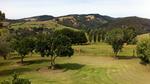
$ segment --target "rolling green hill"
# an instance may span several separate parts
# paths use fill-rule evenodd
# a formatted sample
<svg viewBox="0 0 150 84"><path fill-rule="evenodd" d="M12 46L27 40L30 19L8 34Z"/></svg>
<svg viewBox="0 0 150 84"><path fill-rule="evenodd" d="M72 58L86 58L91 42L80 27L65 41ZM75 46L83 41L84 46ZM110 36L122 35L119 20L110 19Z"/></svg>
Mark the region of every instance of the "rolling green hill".
<svg viewBox="0 0 150 84"><path fill-rule="evenodd" d="M113 21L105 26L107 27L105 28L111 28L109 29L114 28L120 28L129 27L133 27L137 29L140 33L145 33L150 32L150 19L148 19L137 17L126 17L124 18L118 18Z"/></svg>
<svg viewBox="0 0 150 84"><path fill-rule="evenodd" d="M94 28L99 28L103 26L105 24L107 24L114 20L114 18L107 16L105 16L97 14L86 14L82 15L70 15L58 17L57 16L54 20L60 24L76 28L80 29L83 28L81 29Z"/></svg>
<svg viewBox="0 0 150 84"><path fill-rule="evenodd" d="M75 29L73 28L64 26L56 23L57 22L49 21L27 21L29 22L24 22L14 23L10 25L10 28L14 29L23 28L39 28L40 27L49 28L52 29L50 28L57 29L68 28Z"/></svg>
<svg viewBox="0 0 150 84"><path fill-rule="evenodd" d="M133 17L116 18L115 18L108 16L101 15L97 14L83 14L79 15L75 14L73 15L69 15L57 17L49 16L48 15L38 16L26 18L15 20L8 20L10 19L6 20L11 23L16 23L12 25L16 25L25 24L21 26L25 26L27 23L27 25L38 26L44 23L45 25L46 23L46 27L51 27L51 28L55 27L59 27L59 25L61 25L78 29L90 29L99 28L103 28L107 30L110 30L114 28L119 28L132 27L136 28L139 33L145 33L150 32L150 19L142 18L133 16ZM53 23L52 24L52 25L49 24Z"/></svg>

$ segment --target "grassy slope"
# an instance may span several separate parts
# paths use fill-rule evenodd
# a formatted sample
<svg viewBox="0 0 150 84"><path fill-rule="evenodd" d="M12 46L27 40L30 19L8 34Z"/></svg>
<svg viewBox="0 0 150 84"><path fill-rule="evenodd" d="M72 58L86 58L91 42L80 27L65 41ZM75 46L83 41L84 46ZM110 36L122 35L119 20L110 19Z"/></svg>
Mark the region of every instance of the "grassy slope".
<svg viewBox="0 0 150 84"><path fill-rule="evenodd" d="M150 33L145 33L147 34L144 34L137 36L137 38L139 41L145 38L149 38L150 37Z"/></svg>
<svg viewBox="0 0 150 84"><path fill-rule="evenodd" d="M14 29L23 28L38 28L42 26L42 27L47 28L61 29L64 28L69 28L71 27L67 27L56 23L57 22L49 21L35 21L31 22L23 22L11 24L10 27ZM71 29L73 29L72 27Z"/></svg>
<svg viewBox="0 0 150 84"><path fill-rule="evenodd" d="M83 45L78 46L74 46L76 52L77 51L78 52L77 55L88 56L114 56L113 51L110 45L109 45L105 43L99 43L95 44L88 45L84 46L86 45L81 46ZM135 45L131 45L125 46L124 44L124 49L123 47L122 52L119 53L119 56L133 56L133 49L134 51L136 46Z"/></svg>
<svg viewBox="0 0 150 84"><path fill-rule="evenodd" d="M14 59L5 61L0 58L0 81L6 79L11 79L10 75L11 75L13 71L21 72L21 77L28 78L34 83L32 84L149 84L150 80L149 75L150 68L143 65L139 64L140 61L137 59L126 59L118 60L111 57L109 56L113 56L113 54L110 46L104 43L100 43L100 44L87 45L81 46L74 46L74 47L76 51L74 56L70 58L58 58L56 63L61 65L62 69L54 70L48 70L47 67L49 64L49 58L42 58L36 54L35 53L32 57L28 56L25 58L25 62L29 64L27 65L22 66L16 63L17 62L21 60L17 57L10 57ZM129 45L131 46L125 46L123 50L124 52L120 53L121 56L132 56L132 50L135 46ZM79 52L78 50L80 47L81 51Z"/></svg>

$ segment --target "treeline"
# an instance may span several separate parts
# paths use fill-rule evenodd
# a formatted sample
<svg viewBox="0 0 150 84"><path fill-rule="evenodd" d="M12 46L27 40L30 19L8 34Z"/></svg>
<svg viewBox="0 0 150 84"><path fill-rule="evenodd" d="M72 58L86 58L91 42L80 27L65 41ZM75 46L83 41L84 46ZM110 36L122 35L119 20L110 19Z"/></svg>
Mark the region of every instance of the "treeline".
<svg viewBox="0 0 150 84"><path fill-rule="evenodd" d="M5 19L5 13L2 13L0 10L0 21L6 20Z"/></svg>
<svg viewBox="0 0 150 84"><path fill-rule="evenodd" d="M0 26L1 28L3 24L1 22L5 20L5 13L2 13L0 10Z"/></svg>
<svg viewBox="0 0 150 84"><path fill-rule="evenodd" d="M84 30L86 31L88 40L90 43L103 42L105 41L105 36L107 31L104 29L86 29L88 30Z"/></svg>
<svg viewBox="0 0 150 84"><path fill-rule="evenodd" d="M43 57L48 56L46 57L51 57L51 68L52 66L52 69L55 64L55 59L58 57L69 56L69 57L73 55L74 51L71 46L72 46L72 44L76 45L77 44L83 44L87 42L86 36L84 32L66 28L58 30L44 28L40 28L24 29L20 28L22 29L0 29L4 31L1 31L0 34L0 56L4 56L2 57L6 60L9 53L13 52L17 52L21 58L21 63L25 62L24 61L25 56L29 54L32 54L33 52L38 53Z"/></svg>
<svg viewBox="0 0 150 84"><path fill-rule="evenodd" d="M73 45L74 44L83 44L88 42L86 41L88 41L86 36L85 33L85 32L78 30L73 30L69 29L65 28L67 29L63 29L55 31L56 34L61 34L67 36L71 39Z"/></svg>
<svg viewBox="0 0 150 84"><path fill-rule="evenodd" d="M107 36L109 32L117 29L117 28L116 29L108 30L102 28L98 29L88 29L84 31L87 33L87 38L89 43L105 42L107 41L107 37L109 36ZM127 37L123 39L127 39L126 40L128 39L128 41L127 42L127 44L135 44L136 43L136 39L134 38L132 37L134 37L138 34L135 28L131 27L126 27L128 28L118 28L119 29L117 30L122 30L119 32L123 31L124 32L124 36L125 36ZM128 38L131 36L131 39L129 39Z"/></svg>

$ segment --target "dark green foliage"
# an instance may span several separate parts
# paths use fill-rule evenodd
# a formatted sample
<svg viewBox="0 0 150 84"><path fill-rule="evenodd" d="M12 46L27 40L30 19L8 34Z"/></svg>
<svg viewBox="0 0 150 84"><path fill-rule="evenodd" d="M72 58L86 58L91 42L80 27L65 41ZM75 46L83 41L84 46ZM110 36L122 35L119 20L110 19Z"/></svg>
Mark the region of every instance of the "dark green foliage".
<svg viewBox="0 0 150 84"><path fill-rule="evenodd" d="M3 27L3 23L1 23L1 22L5 20L5 14L0 11L0 24L0 28Z"/></svg>
<svg viewBox="0 0 150 84"><path fill-rule="evenodd" d="M7 55L11 52L10 43L6 41L6 40L1 37L0 38L0 56L4 56L3 57L5 61L7 59Z"/></svg>
<svg viewBox="0 0 150 84"><path fill-rule="evenodd" d="M118 52L121 51L122 47L123 49L123 45L124 43L128 43L128 44L132 42L134 42L132 41L136 39L134 38L138 35L137 34L134 28L127 28L121 29L117 28L119 29L114 29L109 32L108 32L106 37L107 41L110 45L112 45L113 50L116 56L117 56Z"/></svg>
<svg viewBox="0 0 150 84"><path fill-rule="evenodd" d="M71 39L71 43L74 44L82 44L87 42L87 39L85 33L82 31L76 31L71 29L65 28L64 29L58 30L55 31L55 34L58 35L64 35L70 38Z"/></svg>
<svg viewBox="0 0 150 84"><path fill-rule="evenodd" d="M72 48L71 47L71 42L70 38L66 37L68 36L63 36L61 35L59 36L58 36L54 39L53 44L54 47L53 48L54 50L53 51L55 52L56 56L61 56L59 57L63 56L61 57L65 56L69 56L69 57L73 55L74 52Z"/></svg>
<svg viewBox="0 0 150 84"><path fill-rule="evenodd" d="M0 56L3 56L4 60L6 60L8 55L11 51L10 40L10 36L8 32L3 29L2 30L4 31L0 32Z"/></svg>
<svg viewBox="0 0 150 84"><path fill-rule="evenodd" d="M121 28L124 27L122 28L131 27L136 28L136 30L138 34L146 33L150 31L150 20L148 19L137 17L126 17L124 18L117 18L113 21L109 23L106 27L107 29L108 27L108 30L117 28Z"/></svg>
<svg viewBox="0 0 150 84"><path fill-rule="evenodd" d="M4 20L5 20L5 14L0 11L0 22Z"/></svg>
<svg viewBox="0 0 150 84"><path fill-rule="evenodd" d="M62 17L58 17L54 19L60 24L71 27L76 28L85 29L92 28L90 29L99 28L105 24L106 24L113 20L113 18L108 16L104 16L97 14L86 14L88 15L84 14L86 15L70 15Z"/></svg>
<svg viewBox="0 0 150 84"><path fill-rule="evenodd" d="M124 34L123 30L119 29L115 29L107 33L107 42L111 45L112 45L113 51L115 55L116 57L118 53L123 47L124 41Z"/></svg>
<svg viewBox="0 0 150 84"><path fill-rule="evenodd" d="M33 39L28 37L23 37L25 38L15 39L14 39L12 43L12 47L15 51L19 52L18 53L21 57L21 63L23 63L23 58L24 60L25 55L29 54L30 52L34 50L34 43Z"/></svg>
<svg viewBox="0 0 150 84"><path fill-rule="evenodd" d="M128 44L133 42L137 39L134 38L137 36L137 32L135 28L130 27L128 28L123 29L124 34L124 38L123 38L126 44L127 42Z"/></svg>
<svg viewBox="0 0 150 84"><path fill-rule="evenodd" d="M92 42L104 42L106 37L105 38L106 32L104 29L89 29L85 32L87 32L89 42L91 43Z"/></svg>
<svg viewBox="0 0 150 84"><path fill-rule="evenodd" d="M36 48L35 46L36 52L39 52L40 53L42 57L47 56L47 57L51 57L51 68L54 69L55 61L56 58L59 57L64 57L69 56L69 57L73 55L74 52L72 48L71 47L72 44L71 43L70 37L69 39L67 36L62 35L58 35L58 36L54 34L43 33L39 35L36 42Z"/></svg>
<svg viewBox="0 0 150 84"><path fill-rule="evenodd" d="M19 78L19 75L16 73L15 73L11 76L13 76L12 84L31 84L31 82L27 79Z"/></svg>
<svg viewBox="0 0 150 84"><path fill-rule="evenodd" d="M32 82L27 79L19 78L19 75L15 73L11 76L14 78L10 81L7 81L5 80L0 83L2 84L32 84L30 83Z"/></svg>
<svg viewBox="0 0 150 84"><path fill-rule="evenodd" d="M150 63L150 38L146 38L146 39L141 40L143 41L138 42L137 47L137 53L138 57L142 60L142 62L146 63Z"/></svg>
<svg viewBox="0 0 150 84"><path fill-rule="evenodd" d="M53 38L52 47L51 64L51 68L54 69L55 61L56 58L59 57L67 57L65 56L71 57L74 53L74 51L71 46L72 46L71 43L70 37L69 39L67 36L60 35L58 36L54 39Z"/></svg>
<svg viewBox="0 0 150 84"><path fill-rule="evenodd" d="M42 57L52 55L51 49L52 47L51 48L52 42L53 37L52 34L48 33L41 33L37 35L35 46L35 51L40 53Z"/></svg>
<svg viewBox="0 0 150 84"><path fill-rule="evenodd" d="M2 84L11 84L9 81L5 80L0 83Z"/></svg>

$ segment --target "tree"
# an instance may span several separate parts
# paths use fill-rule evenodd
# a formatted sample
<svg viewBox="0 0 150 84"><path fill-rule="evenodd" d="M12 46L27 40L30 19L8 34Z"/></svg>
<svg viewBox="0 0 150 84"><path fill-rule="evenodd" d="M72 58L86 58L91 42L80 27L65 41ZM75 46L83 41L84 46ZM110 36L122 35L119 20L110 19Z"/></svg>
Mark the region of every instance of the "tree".
<svg viewBox="0 0 150 84"><path fill-rule="evenodd" d="M52 55L51 49L53 36L51 35L53 34L45 33L39 33L36 38L35 49L35 51L40 53L41 57Z"/></svg>
<svg viewBox="0 0 150 84"><path fill-rule="evenodd" d="M71 57L73 55L74 51L71 46L72 46L71 43L70 37L69 39L67 36L64 36L60 35L56 37L53 41L52 45L52 49L53 55L51 57L51 64L53 65L51 65L53 69L54 64L55 66L55 61L56 57L67 57L65 56Z"/></svg>
<svg viewBox="0 0 150 84"><path fill-rule="evenodd" d="M124 42L129 44L130 43L134 41L136 36L137 36L137 32L136 32L135 28L129 27L124 29L123 28L124 38Z"/></svg>
<svg viewBox="0 0 150 84"><path fill-rule="evenodd" d="M3 37L0 37L0 56L4 56L3 57L5 61L7 59L7 55L11 52L10 43L6 41L7 40Z"/></svg>
<svg viewBox="0 0 150 84"><path fill-rule="evenodd" d="M147 64L150 63L150 38L144 38L144 39L139 42L138 41L137 48L137 55L141 60L143 62Z"/></svg>
<svg viewBox="0 0 150 84"><path fill-rule="evenodd" d="M70 38L71 39L71 43L74 44L82 44L87 42L87 38L86 37L85 32L77 30L70 29L66 28L63 29L54 31L56 32L54 33L57 35L64 35Z"/></svg>
<svg viewBox="0 0 150 84"><path fill-rule="evenodd" d="M45 34L40 34L37 39L36 44L36 52L39 52L43 58L44 57L46 56L51 58L51 69L54 69L55 61L56 58L59 57L69 56L69 57L73 55L73 49L71 47L71 42L70 38L66 37L68 36L60 35L56 36L58 35L56 35L44 33Z"/></svg>
<svg viewBox="0 0 150 84"><path fill-rule="evenodd" d="M3 26L3 22L2 24L1 22L5 20L5 14L0 11L0 28L1 27Z"/></svg>
<svg viewBox="0 0 150 84"><path fill-rule="evenodd" d="M3 84L31 84L31 81L27 80L29 79L19 78L19 75L16 73L15 73L12 75L13 79L11 80L5 80L0 83Z"/></svg>
<svg viewBox="0 0 150 84"><path fill-rule="evenodd" d="M0 11L0 22L4 20L5 20L5 14Z"/></svg>
<svg viewBox="0 0 150 84"><path fill-rule="evenodd" d="M124 38L124 34L122 30L120 29L115 29L111 30L111 31L107 33L107 41L111 46L112 44L113 51L115 55L116 57L118 53L123 47L124 41L124 40L123 36Z"/></svg>
<svg viewBox="0 0 150 84"><path fill-rule="evenodd" d="M12 41L12 46L14 50L16 50L21 57L21 62L23 65L23 60L26 55L30 53L28 52L31 52L31 45L34 44L30 42L33 42L31 38L25 37L24 38L16 39L14 39L13 43Z"/></svg>
<svg viewBox="0 0 150 84"><path fill-rule="evenodd" d="M0 32L0 56L3 56L4 60L6 60L8 55L11 51L10 42L10 35L6 29L1 29Z"/></svg>
<svg viewBox="0 0 150 84"><path fill-rule="evenodd" d="M89 30L91 31L88 33L89 42L91 43L93 40L93 30Z"/></svg>

